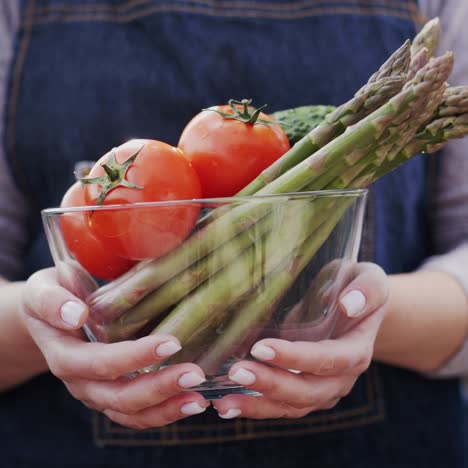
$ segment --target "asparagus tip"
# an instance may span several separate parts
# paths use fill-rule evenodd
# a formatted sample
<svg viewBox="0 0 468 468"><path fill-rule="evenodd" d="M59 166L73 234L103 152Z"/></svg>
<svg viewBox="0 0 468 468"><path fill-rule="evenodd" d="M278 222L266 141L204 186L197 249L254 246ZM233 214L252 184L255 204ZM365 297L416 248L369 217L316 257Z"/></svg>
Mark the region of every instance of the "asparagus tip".
<svg viewBox="0 0 468 468"><path fill-rule="evenodd" d="M426 23L421 30L416 36L411 47L411 52L414 57L422 47L428 47L429 55L433 56L435 53L440 41L441 29L440 21L439 17L435 17Z"/></svg>

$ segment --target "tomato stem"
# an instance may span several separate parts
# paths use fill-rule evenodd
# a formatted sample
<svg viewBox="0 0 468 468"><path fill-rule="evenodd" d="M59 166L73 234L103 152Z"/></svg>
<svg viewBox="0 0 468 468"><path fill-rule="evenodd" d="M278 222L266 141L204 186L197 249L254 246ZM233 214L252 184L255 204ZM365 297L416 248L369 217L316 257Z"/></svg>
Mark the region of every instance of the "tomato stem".
<svg viewBox="0 0 468 468"><path fill-rule="evenodd" d="M232 120L237 120L249 125L254 125L257 123L267 125L274 125L277 123L263 119L258 119L263 109L268 106L266 104L258 108L251 106L252 99L243 99L240 101L231 99L227 102L233 113L225 113L214 107L202 109L204 111L212 111L217 113L225 119Z"/></svg>
<svg viewBox="0 0 468 468"><path fill-rule="evenodd" d="M80 178L79 181L83 184L99 184L102 188L100 195L96 203L97 205L101 205L109 192L119 186L141 190L144 188L134 184L125 179L128 170L130 166L135 160L145 145L142 145L137 151L124 162L121 164L117 162L115 155L115 149L112 150L106 162L100 166L105 170L105 174L99 177L91 178Z"/></svg>

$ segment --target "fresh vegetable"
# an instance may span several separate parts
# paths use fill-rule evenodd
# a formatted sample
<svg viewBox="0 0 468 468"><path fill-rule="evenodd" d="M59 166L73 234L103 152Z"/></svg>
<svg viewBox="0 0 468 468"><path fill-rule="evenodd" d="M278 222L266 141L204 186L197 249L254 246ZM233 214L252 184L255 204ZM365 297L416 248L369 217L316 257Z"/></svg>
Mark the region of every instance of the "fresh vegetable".
<svg viewBox="0 0 468 468"><path fill-rule="evenodd" d="M85 200L87 205L124 205L145 202L159 202L179 200L190 200L200 198L201 194L200 184L196 173L178 149L156 140L132 140L104 155L91 170L88 176L80 181L85 185ZM183 205L163 206L156 209L131 208L127 210L109 211L96 210L89 217L89 225L94 235L117 255L134 260L160 257L173 249L183 241L194 227L200 209L197 203Z"/></svg>
<svg viewBox="0 0 468 468"><path fill-rule="evenodd" d="M305 187L309 190L323 188L346 169L353 166L379 144L379 138L388 138L388 135L397 135L397 126L392 126L392 118L402 114L417 115L425 104L424 98L434 89L438 89L446 79L451 67L451 56L447 56L430 63L421 75L426 78L423 82L408 88L401 92L387 103L347 132L264 188L259 194L278 193L298 191ZM208 224L194 237L189 238L181 247L163 258L147 265L119 283L118 288L111 288L93 295L91 305L96 316L106 316L117 317L131 302L135 303L206 255L213 251L225 242L235 237L250 224L256 226L259 220L269 213L269 203L260 203L253 205L236 207ZM292 153L301 146L297 145L290 149Z"/></svg>
<svg viewBox="0 0 468 468"><path fill-rule="evenodd" d="M297 191L314 182L320 172L329 174L330 181L346 168L337 171L337 167L350 166L358 162L377 147L386 142L401 130L405 131L404 136L409 137L416 132L407 122L417 117L426 106L426 98L442 86L448 77L452 67L452 56L448 54L429 63L427 68L417 74L414 85L409 86L379 109L309 158L305 160L261 190L259 194L270 194ZM194 300L189 295L155 328L154 332L174 334L185 343L195 333L200 333L220 311L213 307L215 303L222 310L254 287L245 279L250 277L248 273L243 273L244 278L240 283L236 274L199 287L203 300L198 297ZM208 225L206 230L231 216L240 217L244 215L254 216L267 210L268 201L255 206L244 207L244 213L234 213L235 209ZM198 312L200 302L206 306L208 302L214 315ZM302 244L303 240L298 244L288 241L288 251L284 253L287 259L291 248ZM315 223L305 223L308 228L303 234L307 234L315 227ZM394 118L396 122L401 115L405 115L404 123L393 123ZM230 265L223 271L227 273L234 265ZM277 261L274 265L280 265L281 252ZM272 270L268 268L264 270L267 274ZM303 211L302 218L307 217ZM325 218L329 214L324 212Z"/></svg>
<svg viewBox="0 0 468 468"><path fill-rule="evenodd" d="M182 244L161 258L143 263L112 283L96 291L89 299L91 314L90 327L102 341L121 340L132 336L144 327L155 326L153 333L165 332L179 337L187 353L185 358L190 359L190 350L209 373L214 373L221 362L234 354L236 348L248 338L251 330L262 329L281 300L333 230L350 200L309 198L306 205L293 203L297 196L287 193L324 189L366 187L421 151L431 152L437 150L450 138L459 138L468 134L467 87L447 88L446 82L454 65L451 52L435 59L429 59L437 39L418 38L411 54L409 42L405 43L349 102L342 105L294 146L240 194L264 195L285 194L290 212L279 217L284 222L276 223L275 211L282 204L275 204L269 196L252 198L250 203L217 209L197 225L197 231ZM200 357L197 343L210 342ZM423 35L437 34L437 27L423 29Z"/></svg>
<svg viewBox="0 0 468 468"><path fill-rule="evenodd" d="M326 116L323 122L300 140L296 145L273 164L267 168L255 179L237 194L241 196L253 195L263 188L267 184L283 174L343 133L349 127L355 124L386 103L390 98L398 93L404 85L410 62L410 44L408 40L394 53L356 94L351 100L345 103Z"/></svg>
<svg viewBox="0 0 468 468"><path fill-rule="evenodd" d="M325 105L311 105L278 111L270 114L270 117L280 124L287 135L290 145L292 146L302 139L307 134L312 130L324 122L327 115L337 109L333 106Z"/></svg>
<svg viewBox="0 0 468 468"><path fill-rule="evenodd" d="M270 272L265 279L261 289L250 295L233 314L232 318L224 329L204 352L201 356L195 355L197 364L209 375L215 374L224 361L234 354L249 337L260 334L262 330L262 325L266 325L275 307L287 292L291 285L307 265L332 231L352 200L342 200L333 207L333 203L328 203L329 216L326 210L321 214L320 221L315 223L317 227L302 244L297 243L295 247L279 266Z"/></svg>
<svg viewBox="0 0 468 468"><path fill-rule="evenodd" d="M410 44L408 40L386 61L363 88L357 92L355 97L338 108L330 119L334 123L320 126L315 129L268 169L268 178L275 179L277 174L280 175L328 142L334 135L343 131L346 123L350 124L377 109L391 97L400 91L404 83L402 76L407 71L410 61ZM116 317L131 304L135 304L145 296L213 250L217 247L216 225L211 235L204 230L202 240L208 236L207 242L203 242L203 247L195 246L197 240L192 238L187 241L194 243L193 248L186 244L182 250L178 250L156 262L153 269L152 263L145 268L133 273L131 278L122 278L120 289L110 287L96 294L92 299L92 305L96 316ZM242 230L242 224L228 221L221 227L227 232L233 231L233 237L237 227ZM256 188L262 188L267 182L259 176L254 182L260 182ZM209 219L215 218L218 211L226 211L221 208L213 212ZM251 192L249 188L255 184L250 185L240 193ZM224 241L219 235L219 242Z"/></svg>
<svg viewBox="0 0 468 468"><path fill-rule="evenodd" d="M274 123L273 119L257 109L250 106L250 101L246 100L239 102L231 100L229 104L208 109L203 111L194 117L185 128L180 138L178 146L193 166L199 177L204 198L230 197L235 194L251 181L263 170L284 154L290 147L287 136L281 126Z"/></svg>
<svg viewBox="0 0 468 468"><path fill-rule="evenodd" d="M71 211L62 215L60 221L64 239L69 250L82 267L94 276L103 280L112 280L120 276L131 268L137 262L123 258L117 256L110 250L96 237L92 233L89 228L88 221L89 212L83 211ZM65 208L85 206L84 191L81 183L77 182L71 186L62 199L61 207Z"/></svg>
<svg viewBox="0 0 468 468"><path fill-rule="evenodd" d="M440 42L441 28L440 21L437 17L426 22L422 29L415 37L411 46L411 55L413 60L417 57L419 53L422 49L426 49L429 57L434 56Z"/></svg>
<svg viewBox="0 0 468 468"><path fill-rule="evenodd" d="M324 146L345 131L347 127L354 124L380 107L401 90L405 82L411 59L410 48L410 42L406 41L399 49L392 54L389 58L358 92L352 99L326 115L320 124L316 127L317 119L314 115L313 124L303 124L297 126L295 133L291 135L295 140L302 138L296 143L294 148L289 151L267 168L257 177L236 195L241 196L247 196L255 194L267 184L283 174ZM219 209L200 220L198 224L204 226L227 210ZM289 116L294 110L280 111L280 115ZM310 127L312 131L301 135L302 130ZM298 115L298 119L306 119L303 111L302 116Z"/></svg>

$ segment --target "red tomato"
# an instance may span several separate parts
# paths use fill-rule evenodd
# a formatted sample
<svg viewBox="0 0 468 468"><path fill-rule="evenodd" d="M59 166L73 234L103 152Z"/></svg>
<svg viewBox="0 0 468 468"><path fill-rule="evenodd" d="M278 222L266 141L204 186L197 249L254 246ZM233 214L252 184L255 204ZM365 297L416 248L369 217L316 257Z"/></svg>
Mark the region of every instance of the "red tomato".
<svg viewBox="0 0 468 468"><path fill-rule="evenodd" d="M90 230L88 223L89 213L80 211L62 214L60 219L63 236L69 251L73 254L75 258L89 273L98 278L105 280L111 280L117 278L131 268L136 262L127 259L118 257L111 253L101 241L94 236ZM84 191L81 183L78 182L71 186L64 196L61 205L63 208L85 206Z"/></svg>
<svg viewBox="0 0 468 468"><path fill-rule="evenodd" d="M117 165L121 165L131 157L138 153L135 159L121 175L126 184L133 184L139 188L119 185L108 192L102 201L102 205L126 204L181 200L190 200L201 197L200 184L196 173L179 149L155 140L132 140L103 156L90 171L87 179L104 176L103 164L109 164L114 153ZM195 225L200 209L197 203L179 205L152 207L131 207L127 209L109 210L96 210L90 218L90 226L95 235L115 252L119 256L139 260L158 257L167 253L181 243L187 236ZM98 204L103 188L96 183L88 183L85 187L85 199L87 204L93 205Z"/></svg>
<svg viewBox="0 0 468 468"><path fill-rule="evenodd" d="M208 198L233 196L247 185L265 169L291 148L287 137L281 126L258 122L254 124L250 124L237 120L226 119L215 111L208 110L200 113L193 118L184 129L178 145L197 173L201 182L203 197ZM228 105L213 108L223 113L232 115L233 111L232 107ZM261 112L258 119L271 122L272 118Z"/></svg>

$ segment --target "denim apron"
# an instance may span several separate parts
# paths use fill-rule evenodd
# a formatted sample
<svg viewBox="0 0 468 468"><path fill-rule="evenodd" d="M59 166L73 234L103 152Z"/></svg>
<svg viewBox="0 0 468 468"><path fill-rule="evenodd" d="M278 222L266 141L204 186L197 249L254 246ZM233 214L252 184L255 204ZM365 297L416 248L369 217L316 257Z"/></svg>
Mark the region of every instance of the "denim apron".
<svg viewBox="0 0 468 468"><path fill-rule="evenodd" d="M312 103L338 104L348 99L407 37L414 37L418 14L416 2L403 0L295 0L25 0L22 5L23 19L17 42L8 95L6 149L14 176L34 208L30 218L30 240L24 275L52 264L38 214L41 208L58 206L62 195L72 182L75 162L92 159L131 137L156 138L175 144L186 121L202 108L234 98L252 97L257 104L269 103L269 111ZM306 465L318 467L452 467L461 467L460 408L457 381L428 381L415 373L375 364L357 382L355 389L332 410L314 413L299 420L220 420L213 410L166 427L142 431L128 430L91 411L72 398L60 381L46 374L0 397L0 466L4 468L35 467L202 467L209 468L248 466L274 468ZM369 200L362 256L379 264L389 273L412 271L430 252L425 215L427 183L427 160L418 157L374 185Z"/></svg>

